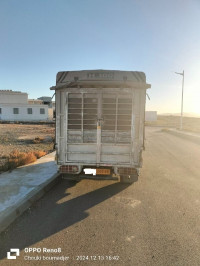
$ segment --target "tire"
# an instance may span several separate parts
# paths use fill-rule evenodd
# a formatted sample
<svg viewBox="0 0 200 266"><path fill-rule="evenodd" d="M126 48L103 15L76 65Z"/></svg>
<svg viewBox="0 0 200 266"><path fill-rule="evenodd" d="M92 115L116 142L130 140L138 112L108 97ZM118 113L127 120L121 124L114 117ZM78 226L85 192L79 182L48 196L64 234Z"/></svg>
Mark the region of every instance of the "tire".
<svg viewBox="0 0 200 266"><path fill-rule="evenodd" d="M129 184L131 184L138 181L138 174L133 174L135 175L124 175L120 176L120 183Z"/></svg>

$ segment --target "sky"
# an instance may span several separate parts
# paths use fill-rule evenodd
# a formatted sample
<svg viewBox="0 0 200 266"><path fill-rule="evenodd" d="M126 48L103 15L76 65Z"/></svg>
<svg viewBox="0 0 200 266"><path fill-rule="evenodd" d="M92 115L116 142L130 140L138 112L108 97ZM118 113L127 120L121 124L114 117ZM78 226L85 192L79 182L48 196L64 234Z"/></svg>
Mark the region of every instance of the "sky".
<svg viewBox="0 0 200 266"><path fill-rule="evenodd" d="M52 96L53 92L48 89L55 84L57 71L83 70L88 69L101 69L142 71L146 73L147 81L152 87L147 92L151 99L147 101L147 110L154 110L160 113L179 113L181 108L182 76L173 73L185 71L184 96L184 112L200 114L200 0L61 0L0 0L0 90L6 89L27 92L30 98L37 98L43 96Z"/></svg>

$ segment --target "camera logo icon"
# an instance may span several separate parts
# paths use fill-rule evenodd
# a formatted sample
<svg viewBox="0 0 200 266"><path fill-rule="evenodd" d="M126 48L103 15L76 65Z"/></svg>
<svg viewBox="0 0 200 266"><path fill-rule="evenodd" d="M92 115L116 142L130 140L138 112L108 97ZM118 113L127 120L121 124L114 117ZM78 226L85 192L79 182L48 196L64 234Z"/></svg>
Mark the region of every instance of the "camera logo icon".
<svg viewBox="0 0 200 266"><path fill-rule="evenodd" d="M20 250L15 248L12 248L12 250L11 248L9 252L7 252L7 259L16 259L18 255L19 257L20 253ZM15 255L11 255L11 253L15 253Z"/></svg>

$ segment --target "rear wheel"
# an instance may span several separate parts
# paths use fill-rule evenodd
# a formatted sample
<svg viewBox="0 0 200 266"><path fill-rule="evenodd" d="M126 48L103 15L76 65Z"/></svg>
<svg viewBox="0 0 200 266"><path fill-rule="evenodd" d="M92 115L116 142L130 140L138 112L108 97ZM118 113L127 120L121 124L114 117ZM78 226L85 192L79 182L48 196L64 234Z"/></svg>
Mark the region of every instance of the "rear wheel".
<svg viewBox="0 0 200 266"><path fill-rule="evenodd" d="M132 184L133 183L138 181L138 174L133 174L135 175L121 175L120 178L120 183Z"/></svg>

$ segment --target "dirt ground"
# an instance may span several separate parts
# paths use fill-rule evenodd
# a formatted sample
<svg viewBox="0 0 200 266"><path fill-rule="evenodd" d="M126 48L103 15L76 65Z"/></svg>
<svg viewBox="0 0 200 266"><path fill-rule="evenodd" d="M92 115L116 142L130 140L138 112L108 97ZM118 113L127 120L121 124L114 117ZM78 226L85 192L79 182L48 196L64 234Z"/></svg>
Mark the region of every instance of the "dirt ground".
<svg viewBox="0 0 200 266"><path fill-rule="evenodd" d="M15 150L22 152L45 151L48 153L53 151L54 142L55 134L55 125L37 125L17 124L0 124L0 167L6 162L8 155Z"/></svg>
<svg viewBox="0 0 200 266"><path fill-rule="evenodd" d="M170 127L180 129L180 116L164 116L158 115L157 120L157 121L146 122L145 124L149 126L153 126ZM200 133L200 118L190 117L183 117L183 130L190 132Z"/></svg>

